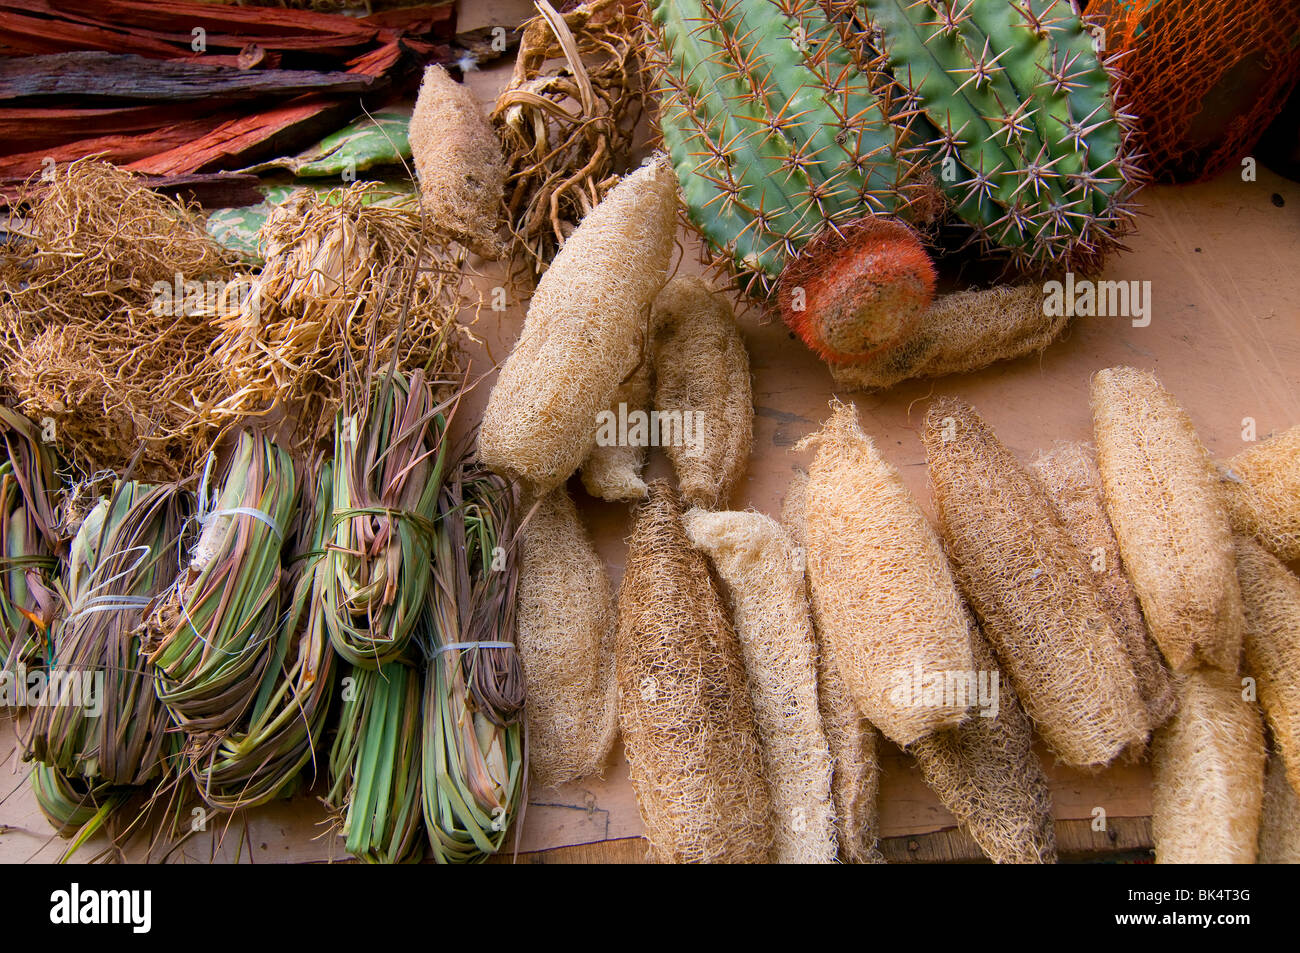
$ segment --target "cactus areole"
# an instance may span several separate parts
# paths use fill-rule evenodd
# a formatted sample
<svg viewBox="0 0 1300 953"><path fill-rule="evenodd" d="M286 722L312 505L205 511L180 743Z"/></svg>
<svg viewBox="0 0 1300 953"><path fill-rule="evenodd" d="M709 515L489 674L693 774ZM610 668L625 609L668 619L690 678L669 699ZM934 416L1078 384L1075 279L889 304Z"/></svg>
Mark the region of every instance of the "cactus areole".
<svg viewBox="0 0 1300 953"><path fill-rule="evenodd" d="M681 183L687 214L713 255L725 262L748 294L777 300L786 323L829 362L864 361L901 342L934 295L934 270L914 229L947 214L967 224L973 242L1022 271L1096 268L1128 229L1136 175L1124 151L1128 119L1112 107L1112 76L1093 48L1093 39L1065 0L649 0L647 60L657 81L659 130Z"/></svg>

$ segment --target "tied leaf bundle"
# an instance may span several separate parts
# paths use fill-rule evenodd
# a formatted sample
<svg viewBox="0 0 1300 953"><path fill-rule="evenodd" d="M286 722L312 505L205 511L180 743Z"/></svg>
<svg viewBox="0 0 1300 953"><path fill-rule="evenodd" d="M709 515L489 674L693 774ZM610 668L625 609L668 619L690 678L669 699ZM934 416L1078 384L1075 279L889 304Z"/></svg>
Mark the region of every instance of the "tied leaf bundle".
<svg viewBox="0 0 1300 953"><path fill-rule="evenodd" d="M39 655L58 604L52 585L58 547L53 493L57 487L53 454L30 420L6 407L0 407L0 435L4 442L4 457L0 459L0 670Z"/></svg>
<svg viewBox="0 0 1300 953"><path fill-rule="evenodd" d="M325 619L330 639L337 653L354 666L376 668L402 657L410 644L425 604L430 583L428 567L433 540L438 496L444 474L444 434L447 423L421 370L409 376L389 371L372 390L368 405L350 412L345 406L336 419L332 539L325 562Z"/></svg>
<svg viewBox="0 0 1300 953"><path fill-rule="evenodd" d="M423 777L424 817L434 858L441 863L475 863L498 851L523 802L526 765L523 734L524 682L522 665L515 647L517 566L511 488L502 478L462 462L440 494L429 624L425 646L428 656L424 704Z"/></svg>
<svg viewBox="0 0 1300 953"><path fill-rule="evenodd" d="M269 662L280 605L280 552L285 529L293 518L296 505L296 477L291 457L266 437L242 431L212 504L207 503L207 484L212 462L211 456L201 487L200 535L190 551L190 563L150 619L147 650L156 675L156 691L178 725L195 737L208 733L220 737L233 726L253 702Z"/></svg>

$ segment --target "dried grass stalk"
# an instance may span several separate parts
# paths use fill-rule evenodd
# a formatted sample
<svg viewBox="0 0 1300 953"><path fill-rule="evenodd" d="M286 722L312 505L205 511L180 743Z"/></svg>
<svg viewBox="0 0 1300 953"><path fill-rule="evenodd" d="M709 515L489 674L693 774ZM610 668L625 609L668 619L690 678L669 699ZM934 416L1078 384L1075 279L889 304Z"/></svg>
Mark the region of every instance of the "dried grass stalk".
<svg viewBox="0 0 1300 953"><path fill-rule="evenodd" d="M1157 863L1255 863L1257 853L1266 756L1262 725L1257 705L1244 699L1241 679L1236 674L1205 668L1178 675L1179 706L1175 716L1156 732L1152 746L1153 779L1152 824Z"/></svg>
<svg viewBox="0 0 1300 953"><path fill-rule="evenodd" d="M1280 752L1274 751L1267 763L1259 838L1258 864L1300 864L1300 796L1287 779L1288 765Z"/></svg>
<svg viewBox="0 0 1300 953"><path fill-rule="evenodd" d="M966 718L967 707L938 700L930 704L910 690L916 679L972 669L971 652L963 605L937 536L898 475L858 426L855 406L832 402L832 416L820 431L801 442L796 448L817 447L806 490L806 563L818 634L830 647L841 674L862 715L902 747L934 731L957 726Z"/></svg>
<svg viewBox="0 0 1300 953"><path fill-rule="evenodd" d="M801 558L787 532L771 518L755 512L710 512L696 508L686 513L682 522L693 545L706 554L726 586L743 659L763 757L764 773L771 789L774 835L773 861L780 863L833 863L838 853L831 795L832 761L819 710L816 668L816 650Z"/></svg>
<svg viewBox="0 0 1300 953"><path fill-rule="evenodd" d="M581 480L586 491L593 496L610 501L628 501L644 499L647 486L641 476L646 457L647 441L601 439L610 436L598 430L596 444L581 465ZM611 401L608 420L616 427L618 419L649 411L651 383L650 378L650 362L644 359L628 379L617 388Z"/></svg>
<svg viewBox="0 0 1300 953"><path fill-rule="evenodd" d="M1139 690L1153 728L1159 726L1172 714L1176 701L1173 680L1157 647L1150 637L1138 598L1125 571L1114 531L1106 512L1094 449L1087 442L1061 443L1036 458L1031 468L1044 487L1075 547L1088 561L1095 578L1102 605L1121 640L1137 677Z"/></svg>
<svg viewBox="0 0 1300 953"><path fill-rule="evenodd" d="M1227 462L1222 483L1233 528L1239 533L1252 536L1277 557L1286 561L1300 560L1300 424L1238 454Z"/></svg>
<svg viewBox="0 0 1300 953"><path fill-rule="evenodd" d="M543 788L603 772L618 731L617 690L614 666L614 646L617 624L614 601L606 569L565 489L561 486L537 502L524 527L521 543L517 617L519 652L528 686L526 706L529 731L529 757L532 776Z"/></svg>
<svg viewBox="0 0 1300 953"><path fill-rule="evenodd" d="M1250 539L1237 537L1237 568L1245 610L1246 624L1244 642L1246 671L1256 679L1259 701L1266 715L1275 743L1291 770L1289 778L1293 787L1300 792L1300 581L1278 560Z"/></svg>
<svg viewBox="0 0 1300 953"><path fill-rule="evenodd" d="M542 279L532 300L521 336L503 366L489 398L479 435L479 459L502 475L529 483L537 494L548 492L566 480L589 454L596 441L598 414L607 409L617 388L645 358L649 308L665 281L673 245L677 204L676 177L666 160L659 156L621 182L583 221Z"/></svg>
<svg viewBox="0 0 1300 953"><path fill-rule="evenodd" d="M970 405L953 397L934 401L927 415L923 437L938 514L960 584L1013 683L1016 695L1056 754L1068 764L1081 767L1106 765L1127 746L1144 744L1150 728L1134 670L1099 597L1093 574L1036 480L1014 458Z"/></svg>
<svg viewBox="0 0 1300 953"><path fill-rule="evenodd" d="M1232 535L1217 478L1190 418L1153 374L1124 366L1101 371L1093 377L1091 395L1095 440L1107 507L1125 565L1141 603L1152 636L1175 671L1205 664L1235 673L1240 655L1243 620Z"/></svg>
<svg viewBox="0 0 1300 953"><path fill-rule="evenodd" d="M769 857L773 831L768 788L763 778L761 754L738 641L702 554L692 549L682 528L680 503L666 481L653 481L646 501L639 505L619 597L617 656L621 722L633 784L646 833L658 861L762 863Z"/></svg>
<svg viewBox="0 0 1300 953"><path fill-rule="evenodd" d="M677 474L681 494L692 504L710 509L725 505L748 463L753 437L753 405L749 358L729 304L696 277L680 277L668 283L656 298L652 323L654 329L655 406L660 421L681 419L684 439L665 439L666 426L661 423L659 439Z"/></svg>

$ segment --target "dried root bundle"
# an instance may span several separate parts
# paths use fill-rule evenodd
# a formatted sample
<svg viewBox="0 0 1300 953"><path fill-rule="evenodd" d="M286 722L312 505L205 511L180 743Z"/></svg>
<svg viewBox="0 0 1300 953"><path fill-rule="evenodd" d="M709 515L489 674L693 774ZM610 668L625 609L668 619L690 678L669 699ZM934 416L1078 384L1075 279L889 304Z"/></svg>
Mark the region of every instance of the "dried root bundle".
<svg viewBox="0 0 1300 953"><path fill-rule="evenodd" d="M1288 767L1282 755L1275 751L1270 757L1267 764L1259 838L1258 864L1300 864L1300 795L1287 779Z"/></svg>
<svg viewBox="0 0 1300 953"><path fill-rule="evenodd" d="M1300 424L1272 437L1238 454L1227 462L1222 485L1226 496L1228 510L1234 529L1239 533L1252 536L1277 557L1286 561L1300 560Z"/></svg>
<svg viewBox="0 0 1300 953"><path fill-rule="evenodd" d="M821 431L801 441L797 449L817 447L806 490L806 565L818 633L830 650L862 715L902 747L934 731L957 726L966 718L967 706L944 699L925 699L917 687L920 681L972 669L971 651L963 605L938 538L897 474L858 426L855 406L834 402L832 416Z"/></svg>
<svg viewBox="0 0 1300 953"><path fill-rule="evenodd" d="M592 496L611 501L627 501L643 499L647 491L642 475L648 441L618 438L617 428L619 419L635 419L631 415L649 412L651 384L649 360L643 358L642 362L626 381L616 389L607 414L597 431L596 444L581 465L581 479L584 487Z"/></svg>
<svg viewBox="0 0 1300 953"><path fill-rule="evenodd" d="M1124 647L1138 680L1139 690L1153 728L1163 723L1172 713L1176 701L1173 680L1156 645L1150 638L1137 596L1125 571L1114 531L1106 512L1094 450L1088 443L1062 443L1038 456L1032 465L1032 471L1042 484L1075 547L1087 560L1096 580L1101 603Z"/></svg>
<svg viewBox="0 0 1300 953"><path fill-rule="evenodd" d="M884 863L878 847L878 796L881 772L878 754L879 734L860 712L831 654L831 647L814 629L819 709L832 763L831 793L840 859L847 863ZM783 501L782 520L797 545L797 553L805 554L807 473L797 470Z"/></svg>
<svg viewBox="0 0 1300 953"><path fill-rule="evenodd" d="M1300 580L1273 556L1249 539L1240 536L1237 540L1237 568L1245 611L1246 624L1244 642L1245 671L1256 679L1259 701L1266 715L1276 745L1290 769L1289 781L1300 792Z"/></svg>
<svg viewBox="0 0 1300 953"><path fill-rule="evenodd" d="M1179 708L1172 719L1156 732L1152 746L1153 779L1152 824L1157 863L1255 863L1257 852L1266 755L1258 706L1244 699L1241 679L1235 674L1206 668L1178 675Z"/></svg>
<svg viewBox="0 0 1300 953"><path fill-rule="evenodd" d="M1151 634L1172 668L1180 670L1204 664L1235 673L1240 655L1243 620L1232 535L1217 478L1190 418L1154 375L1124 366L1099 371L1092 380L1091 398L1097 454L1107 507L1125 565L1141 603Z"/></svg>
<svg viewBox="0 0 1300 953"><path fill-rule="evenodd" d="M653 318L655 385L654 404L660 420L660 443L675 468L682 497L696 505L710 509L725 505L747 465L753 438L753 403L748 354L729 305L696 277L681 277L667 283L655 301ZM665 430L680 417L684 440L665 439Z"/></svg>
<svg viewBox="0 0 1300 953"><path fill-rule="evenodd" d="M927 415L923 437L938 514L960 584L1012 682L1016 695L1056 754L1066 763L1080 767L1106 765L1127 746L1145 744L1150 727L1133 668L1100 599L1093 575L1036 480L1015 459L971 406L955 398L935 400Z"/></svg>
<svg viewBox="0 0 1300 953"><path fill-rule="evenodd" d="M639 810L655 857L664 862L764 862L769 856L773 830L768 789L762 774L762 759L738 641L702 554L691 548L681 524L681 509L673 490L663 481L654 481L638 510L619 598L617 657L621 725Z"/></svg>
<svg viewBox="0 0 1300 953"><path fill-rule="evenodd" d="M1070 319L1064 315L1045 315L1042 284L1026 284L952 293L940 296L921 313L915 330L899 345L861 363L829 363L835 386L869 392L887 389L897 383L914 378L933 378L978 370L994 363L1040 352L1059 336Z"/></svg>
<svg viewBox="0 0 1300 953"><path fill-rule="evenodd" d="M617 690L614 667L614 643L617 625L614 601L606 570L567 492L560 486L538 502L522 531L517 612L519 652L528 686L526 706L529 731L529 755L532 777L544 787L586 777L603 771L618 731Z"/></svg>
<svg viewBox="0 0 1300 953"><path fill-rule="evenodd" d="M832 763L819 709L815 643L800 554L784 529L769 517L755 512L711 512L692 508L682 522L693 545L705 553L726 585L742 655L763 756L764 773L771 789L775 863L833 863L837 850L831 789Z"/></svg>
<svg viewBox="0 0 1300 953"><path fill-rule="evenodd" d="M675 176L664 161L658 157L626 178L590 213L566 243L534 293L521 336L503 366L489 398L479 436L479 459L504 476L527 481L538 494L550 491L574 472L595 446L599 413L608 409L614 393L644 359L648 343L648 317L651 304L665 282L673 245L677 204Z"/></svg>
<svg viewBox="0 0 1300 953"><path fill-rule="evenodd" d="M409 127L409 140L419 182L422 204L434 229L487 258L499 258L503 250L497 235L507 170L499 139L470 89L452 79L444 67L435 63L426 68Z"/></svg>
<svg viewBox="0 0 1300 953"><path fill-rule="evenodd" d="M994 863L1054 863L1057 857L1050 793L1044 771L1033 746L1032 724L1003 675L993 652L972 618L970 622L976 677L988 686L988 704L959 726L920 739L907 750L916 758L925 782Z"/></svg>

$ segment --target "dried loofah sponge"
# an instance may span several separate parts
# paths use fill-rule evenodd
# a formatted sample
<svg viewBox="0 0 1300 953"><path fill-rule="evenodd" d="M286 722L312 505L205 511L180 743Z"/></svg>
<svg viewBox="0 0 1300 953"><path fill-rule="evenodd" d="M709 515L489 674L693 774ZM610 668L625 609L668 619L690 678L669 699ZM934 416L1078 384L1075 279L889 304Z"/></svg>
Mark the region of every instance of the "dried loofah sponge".
<svg viewBox="0 0 1300 953"><path fill-rule="evenodd" d="M723 507L746 468L752 445L753 406L749 359L730 306L696 277L679 277L668 283L655 301L653 323L656 330L654 345L655 409L660 414L693 414L694 428L686 428L696 439L665 443L664 451L673 464L682 496L691 503L706 508Z"/></svg>
<svg viewBox="0 0 1300 953"><path fill-rule="evenodd" d="M1144 744L1150 728L1133 668L1101 603L1093 576L1038 483L1014 458L970 405L954 398L937 399L928 411L923 437L937 509L959 581L1013 683L1016 695L1056 754L1067 763L1079 767L1106 765L1128 745Z"/></svg>
<svg viewBox="0 0 1300 953"><path fill-rule="evenodd" d="M989 717L978 710L961 726L932 734L914 743L908 750L916 759L924 780L994 863L1055 863L1057 853L1049 787L1040 761L1033 748L1032 725L1003 675L992 650L971 617L970 624L973 653L980 683Z"/></svg>
<svg viewBox="0 0 1300 953"><path fill-rule="evenodd" d="M898 345L863 363L829 365L835 387L871 392L885 389L907 379L936 377L978 370L996 362L1040 352L1062 332L1070 318L1044 315L1044 293L1041 283L953 293L939 296L921 316L917 327Z"/></svg>
<svg viewBox="0 0 1300 953"><path fill-rule="evenodd" d="M583 485L590 495L609 501L627 501L643 499L647 491L642 475L648 442L619 438L619 421L626 421L627 436L631 436L636 423L635 415L648 413L650 401L650 363L648 357L615 392L606 418L598 425L596 443L582 464L580 472Z"/></svg>
<svg viewBox="0 0 1300 953"><path fill-rule="evenodd" d="M1178 675L1179 707L1174 717L1156 732L1152 746L1153 781L1152 824L1157 863L1254 863L1256 859L1266 755L1258 706L1243 699L1241 680L1236 674L1205 668Z"/></svg>
<svg viewBox="0 0 1300 953"><path fill-rule="evenodd" d="M1176 701L1172 677L1157 647L1150 638L1137 596L1125 572L1114 531L1106 512L1094 449L1087 442L1061 443L1036 458L1031 469L1042 484L1061 519L1072 542L1088 562L1096 581L1101 602L1123 644L1138 680L1139 690L1153 728L1161 724L1172 714Z"/></svg>
<svg viewBox="0 0 1300 953"><path fill-rule="evenodd" d="M503 202L506 168L499 139L469 88L453 80L442 66L435 64L426 68L409 126L409 140L420 186L421 200L436 229L484 256L498 259L504 250L497 236Z"/></svg>
<svg viewBox="0 0 1300 953"><path fill-rule="evenodd" d="M938 538L897 474L858 426L855 406L834 401L832 415L821 431L804 439L796 448L817 447L806 490L806 565L819 636L830 646L839 670L863 716L902 747L936 730L957 726L966 716L967 707L945 698L925 699L919 689L922 681L972 669L971 651L963 606Z"/></svg>
<svg viewBox="0 0 1300 953"><path fill-rule="evenodd" d="M1300 424L1242 451L1227 462L1223 485L1230 517L1236 532L1252 536L1277 557L1286 561L1300 560Z"/></svg>
<svg viewBox="0 0 1300 953"><path fill-rule="evenodd" d="M818 636L814 624L819 708L833 767L831 789L840 859L848 863L885 863L878 847L878 799L881 771L878 752L879 734L861 714L830 654L830 647ZM802 558L807 550L804 545L807 475L804 471L796 471L787 491L782 510L782 519L796 544L796 555Z"/></svg>
<svg viewBox="0 0 1300 953"><path fill-rule="evenodd" d="M529 759L533 778L543 787L578 779L603 771L617 734L617 687L614 668L615 606L606 570L565 489L560 486L538 502L522 531L517 599L517 644L527 683L526 709L529 733Z"/></svg>
<svg viewBox="0 0 1300 953"><path fill-rule="evenodd" d="M1300 864L1300 796L1287 780L1288 766L1281 754L1274 750L1267 764L1259 838L1258 864Z"/></svg>
<svg viewBox="0 0 1300 953"><path fill-rule="evenodd" d="M1099 371L1092 380L1091 398L1097 454L1107 508L1127 570L1141 603L1152 636L1175 671L1203 665L1237 672L1244 624L1232 536L1217 477L1191 420L1153 374L1124 366Z"/></svg>
<svg viewBox="0 0 1300 953"><path fill-rule="evenodd" d="M1246 672L1256 679L1259 701L1265 713L1277 747L1285 757L1290 770L1289 779L1295 789L1300 792L1300 581L1278 560L1251 540L1237 537L1237 567L1245 610L1246 624L1244 641Z"/></svg>
<svg viewBox="0 0 1300 953"><path fill-rule="evenodd" d="M705 556L691 548L681 524L681 509L675 493L664 480L650 482L647 500L639 505L618 602L617 661L621 722L632 781L646 833L656 858L665 862L765 862L770 854L773 833L769 792L762 773L762 758L738 640L714 585Z"/></svg>
<svg viewBox="0 0 1300 953"><path fill-rule="evenodd" d="M762 749L765 775L771 788L774 831L773 860L780 863L834 863L837 851L831 791L832 762L818 705L815 643L806 592L801 555L784 529L770 517L754 512L711 512L696 508L686 513L683 522L692 545L706 553L727 588Z"/></svg>
<svg viewBox="0 0 1300 953"><path fill-rule="evenodd" d="M535 492L544 493L564 482L589 454L596 441L598 413L607 410L616 391L645 357L649 309L666 280L676 223L677 187L674 172L660 157L624 178L588 216L566 242L537 287L519 340L505 362L489 398L479 434L479 455L484 464L505 476L530 483Z"/></svg>

